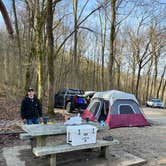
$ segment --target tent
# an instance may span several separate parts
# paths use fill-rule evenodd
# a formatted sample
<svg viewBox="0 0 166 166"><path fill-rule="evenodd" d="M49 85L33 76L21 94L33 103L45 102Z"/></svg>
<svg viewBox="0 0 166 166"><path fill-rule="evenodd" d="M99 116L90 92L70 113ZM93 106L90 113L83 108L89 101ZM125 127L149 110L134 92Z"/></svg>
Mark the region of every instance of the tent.
<svg viewBox="0 0 166 166"><path fill-rule="evenodd" d="M82 115L81 115L83 119L85 119L89 118L89 120L94 121L100 121L98 122L104 121L107 126L108 124L110 128L124 127L131 126L145 126L149 125L149 124L144 115L135 96L132 94L120 91L114 90L110 90L112 91L96 92L94 95L89 105Z"/></svg>

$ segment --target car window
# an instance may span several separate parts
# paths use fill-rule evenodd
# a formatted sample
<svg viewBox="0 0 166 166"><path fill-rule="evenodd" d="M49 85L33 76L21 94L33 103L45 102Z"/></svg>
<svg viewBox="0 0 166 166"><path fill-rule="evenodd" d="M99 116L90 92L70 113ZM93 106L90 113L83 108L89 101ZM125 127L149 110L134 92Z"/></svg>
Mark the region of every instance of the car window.
<svg viewBox="0 0 166 166"><path fill-rule="evenodd" d="M79 92L82 96L84 94L84 90L79 90Z"/></svg>
<svg viewBox="0 0 166 166"><path fill-rule="evenodd" d="M56 95L58 95L65 94L66 90L61 90L57 92Z"/></svg>
<svg viewBox="0 0 166 166"><path fill-rule="evenodd" d="M74 89L69 89L67 92L67 94L76 95L74 94L79 94L79 91Z"/></svg>
<svg viewBox="0 0 166 166"><path fill-rule="evenodd" d="M153 102L161 102L161 100L159 99L152 99Z"/></svg>
<svg viewBox="0 0 166 166"><path fill-rule="evenodd" d="M57 93L59 94L65 94L66 90L62 90Z"/></svg>
<svg viewBox="0 0 166 166"><path fill-rule="evenodd" d="M67 94L75 95L77 95L75 94L80 95L85 93L81 90L77 89L69 89L67 92Z"/></svg>

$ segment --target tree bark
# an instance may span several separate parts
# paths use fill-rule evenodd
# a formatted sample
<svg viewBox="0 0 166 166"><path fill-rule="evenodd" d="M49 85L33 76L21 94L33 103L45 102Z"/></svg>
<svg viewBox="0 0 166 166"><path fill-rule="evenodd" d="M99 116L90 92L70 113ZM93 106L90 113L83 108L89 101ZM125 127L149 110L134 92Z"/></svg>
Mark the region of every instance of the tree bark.
<svg viewBox="0 0 166 166"><path fill-rule="evenodd" d="M78 1L79 0L73 0L73 6L74 22L74 31L75 29L74 36L74 47L73 62L73 84L75 88L78 87L78 61L77 48L78 38L77 40L78 36L78 32L77 21L78 23L77 17Z"/></svg>
<svg viewBox="0 0 166 166"><path fill-rule="evenodd" d="M99 9L100 26L101 40L101 89L104 90L105 88L105 82L104 75L104 71L105 67L104 69L105 57L105 49L106 35L106 23L107 25L106 20L106 13L104 16L104 28L103 26L102 17Z"/></svg>
<svg viewBox="0 0 166 166"><path fill-rule="evenodd" d="M48 38L47 36L48 43L47 47L48 51L48 112L53 113L54 109L54 59L53 54L54 56L54 45L53 28L53 9L52 2L54 1L50 0L47 0L47 34Z"/></svg>
<svg viewBox="0 0 166 166"><path fill-rule="evenodd" d="M161 95L161 99L163 102L165 93L166 87L166 81L165 79L163 86ZM166 103L165 102L165 104L166 104Z"/></svg>
<svg viewBox="0 0 166 166"><path fill-rule="evenodd" d="M13 11L14 13L15 22L16 36L18 49L19 59L19 72L18 87L19 85L20 89L23 89L20 87L24 87L22 86L23 82L23 72L22 67L23 69L22 64L22 52L21 48L20 35L18 25L17 14L16 9L15 0L12 0Z"/></svg>
<svg viewBox="0 0 166 166"><path fill-rule="evenodd" d="M38 97L41 101L42 97L42 91L43 79L42 75L43 71L43 67L42 62L43 61L41 45L42 33L42 28L40 22L41 21L40 14L40 7L39 0L35 0L35 15L34 19L35 29L35 47L36 51L37 63L37 85Z"/></svg>
<svg viewBox="0 0 166 166"><path fill-rule="evenodd" d="M137 77L136 88L136 98L138 98L139 84L140 80L141 68L141 62L139 65Z"/></svg>
<svg viewBox="0 0 166 166"><path fill-rule="evenodd" d="M111 25L110 40L110 48L109 63L109 89L113 89L113 75L114 59L114 55L115 57L114 53L114 49L115 35L117 34L115 34L116 14L116 0L111 0L111 10L112 14L111 19Z"/></svg>
<svg viewBox="0 0 166 166"><path fill-rule="evenodd" d="M120 90L121 88L120 79L121 81L121 65L119 63L117 66L117 87L118 85L117 89Z"/></svg>
<svg viewBox="0 0 166 166"><path fill-rule="evenodd" d="M31 14L29 6L28 5L26 6L27 10L27 22L26 26L27 32L27 45L26 54L28 59L28 63L25 73L26 71L25 76L25 84L24 89L26 93L29 86L31 86L32 76L31 71L30 73L31 69L32 59L34 55L34 48L32 48L31 43L31 39L33 35L33 33L31 33L31 30L33 26L30 24L32 24L31 21Z"/></svg>
<svg viewBox="0 0 166 166"><path fill-rule="evenodd" d="M156 53L152 53L155 54L154 57L154 65L155 63L154 72L154 76L153 80L154 78L153 85L153 92L152 92L155 97L156 95L155 91L156 91L157 80L158 70L158 65L157 67L158 63L158 56L157 58Z"/></svg>
<svg viewBox="0 0 166 166"><path fill-rule="evenodd" d="M132 68L132 93L136 92L135 91L135 80L136 66L136 62L134 54L133 53L133 57Z"/></svg>
<svg viewBox="0 0 166 166"><path fill-rule="evenodd" d="M150 64L148 68L147 75L146 88L146 95L145 99L148 100L150 92L150 86L151 72L151 68L153 63L153 59L152 58Z"/></svg>
<svg viewBox="0 0 166 166"><path fill-rule="evenodd" d="M157 98L159 98L159 93L161 88L162 82L163 81L166 69L166 65L164 68L164 70L161 77L159 85L157 92Z"/></svg>

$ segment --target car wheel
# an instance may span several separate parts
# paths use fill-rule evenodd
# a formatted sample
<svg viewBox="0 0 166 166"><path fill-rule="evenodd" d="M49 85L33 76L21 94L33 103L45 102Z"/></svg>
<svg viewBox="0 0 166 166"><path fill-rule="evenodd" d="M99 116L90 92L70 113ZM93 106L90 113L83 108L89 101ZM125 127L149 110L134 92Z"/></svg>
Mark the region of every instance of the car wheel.
<svg viewBox="0 0 166 166"><path fill-rule="evenodd" d="M66 108L67 112L71 113L72 111L71 106L71 102L69 102L66 104Z"/></svg>

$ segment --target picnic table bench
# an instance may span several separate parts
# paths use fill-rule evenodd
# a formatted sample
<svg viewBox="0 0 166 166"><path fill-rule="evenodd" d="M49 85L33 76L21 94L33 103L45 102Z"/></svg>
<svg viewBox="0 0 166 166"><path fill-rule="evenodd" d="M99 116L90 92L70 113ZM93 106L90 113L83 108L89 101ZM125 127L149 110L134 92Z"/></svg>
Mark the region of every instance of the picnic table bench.
<svg viewBox="0 0 166 166"><path fill-rule="evenodd" d="M56 166L56 155L60 153L64 153L74 151L82 150L86 149L101 148L101 152L100 153L107 159L108 159L109 153L109 148L111 145L118 144L118 142L117 140L109 141L101 140L97 140L97 142L93 144L89 144L76 146L72 146L68 144L64 143L66 144L51 146L46 146L33 148L33 153L37 156L49 156L50 160L50 166Z"/></svg>

